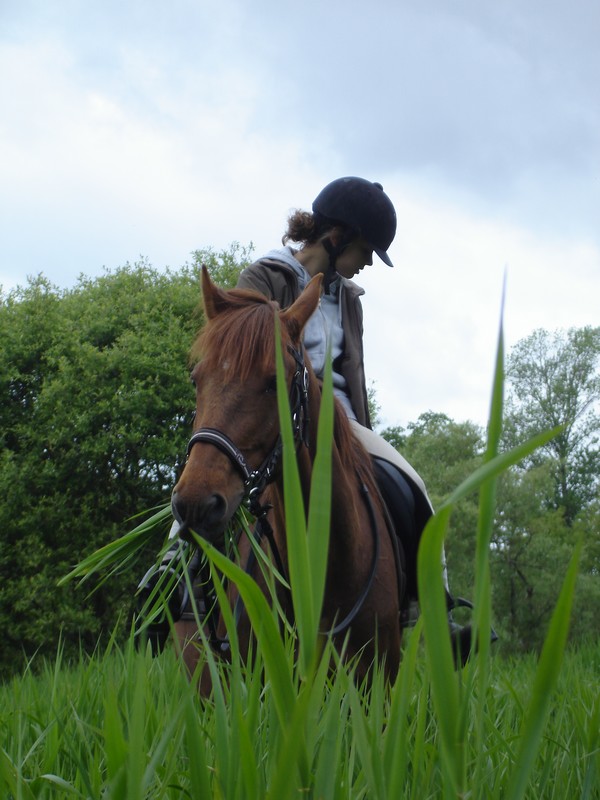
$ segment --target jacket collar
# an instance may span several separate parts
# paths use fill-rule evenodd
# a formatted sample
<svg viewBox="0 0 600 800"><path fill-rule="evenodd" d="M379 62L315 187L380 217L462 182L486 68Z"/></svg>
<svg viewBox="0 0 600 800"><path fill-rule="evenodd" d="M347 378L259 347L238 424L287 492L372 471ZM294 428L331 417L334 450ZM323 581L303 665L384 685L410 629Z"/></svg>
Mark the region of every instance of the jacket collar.
<svg viewBox="0 0 600 800"><path fill-rule="evenodd" d="M271 257L268 257L259 259L260 263L264 264L270 268L275 269L290 275L297 281L298 276L294 269L287 263L278 259ZM339 275L339 279L344 292L348 292L351 297L359 297L365 294L365 290L353 281Z"/></svg>

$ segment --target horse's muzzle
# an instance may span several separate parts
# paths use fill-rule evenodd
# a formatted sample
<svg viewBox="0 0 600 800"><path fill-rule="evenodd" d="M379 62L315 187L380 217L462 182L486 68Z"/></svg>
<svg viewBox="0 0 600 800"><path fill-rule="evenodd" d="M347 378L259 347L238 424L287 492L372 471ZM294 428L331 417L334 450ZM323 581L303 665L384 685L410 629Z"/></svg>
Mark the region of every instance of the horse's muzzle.
<svg viewBox="0 0 600 800"><path fill-rule="evenodd" d="M201 498L196 498L192 500L187 500L175 489L172 494L171 505L174 518L180 523L178 535L183 539L189 542L192 538L191 531L212 543L221 538L231 518L233 511L224 496L218 493L213 493Z"/></svg>

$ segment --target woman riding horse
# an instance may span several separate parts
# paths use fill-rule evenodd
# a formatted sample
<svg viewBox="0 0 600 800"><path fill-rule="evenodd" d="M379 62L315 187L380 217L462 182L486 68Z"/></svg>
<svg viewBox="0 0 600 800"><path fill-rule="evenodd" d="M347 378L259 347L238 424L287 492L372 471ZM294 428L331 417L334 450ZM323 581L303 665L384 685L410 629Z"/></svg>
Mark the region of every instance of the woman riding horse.
<svg viewBox="0 0 600 800"><path fill-rule="evenodd" d="M410 601L417 602L416 559L419 537L433 511L423 481L409 463L385 440L372 430L368 406L363 354L363 315L360 297L364 292L351 279L367 266L372 267L374 252L389 267L393 266L387 252L395 236L397 223L394 206L380 184L356 177L344 177L329 183L314 200L311 212L297 210L288 218L288 226L282 240L283 248L272 250L243 271L238 279L238 288L256 290L285 309L291 306L314 276L322 274L324 290L319 305L304 327L303 343L317 377L322 379L327 353L331 351L335 396L344 409L354 433L371 457L380 490L384 498L405 554L408 586L407 599L402 610L405 624L410 616ZM459 638L464 660L471 641L451 622L452 635ZM187 609L181 619L191 621L193 614ZM447 587L446 569L442 567L450 607L452 603Z"/></svg>

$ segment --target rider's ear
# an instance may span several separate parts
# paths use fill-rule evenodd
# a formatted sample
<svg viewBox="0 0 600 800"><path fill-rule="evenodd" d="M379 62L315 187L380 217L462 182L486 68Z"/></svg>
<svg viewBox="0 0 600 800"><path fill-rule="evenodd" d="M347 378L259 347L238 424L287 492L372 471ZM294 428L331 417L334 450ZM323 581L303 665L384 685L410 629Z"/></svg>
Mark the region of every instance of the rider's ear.
<svg viewBox="0 0 600 800"><path fill-rule="evenodd" d="M345 232L342 226L337 225L328 230L326 234L322 238L322 240L329 239L334 248L336 248L341 245L345 237Z"/></svg>
<svg viewBox="0 0 600 800"><path fill-rule="evenodd" d="M208 270L205 265L202 265L201 286L202 284L202 295L205 312L207 319L211 319L230 304L224 291L218 288L211 280Z"/></svg>
<svg viewBox="0 0 600 800"><path fill-rule="evenodd" d="M320 300L323 275L319 273L313 277L302 293L290 307L284 311L280 312L281 323L286 326L292 341L299 342L305 325L316 309Z"/></svg>

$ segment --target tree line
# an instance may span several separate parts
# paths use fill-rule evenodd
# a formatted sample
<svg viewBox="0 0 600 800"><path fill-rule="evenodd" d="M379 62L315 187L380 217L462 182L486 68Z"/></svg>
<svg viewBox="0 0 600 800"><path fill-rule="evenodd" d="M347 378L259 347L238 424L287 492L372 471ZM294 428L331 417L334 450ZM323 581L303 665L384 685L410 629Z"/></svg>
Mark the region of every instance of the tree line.
<svg viewBox="0 0 600 800"><path fill-rule="evenodd" d="M126 635L137 581L156 553L142 554L139 573L119 575L90 595L73 584L59 587L57 583L81 558L132 528L131 518L166 501L182 463L192 421L194 393L188 377L190 343L203 321L199 305L199 266L204 262L221 286L232 287L253 249L235 244L223 251L197 250L189 263L176 270L159 271L144 261L89 279L81 276L74 288L60 290L41 275L0 297L0 623L0 674L9 675L35 653L53 653L60 639L68 653L94 648L99 636L112 634L118 619L120 635ZM507 411L503 437L507 447L540 430L560 424L563 430L547 447L504 476L498 490L498 510L491 552L495 623L508 650L538 647L574 541L583 536L584 550L573 637L596 635L600 605L599 398L600 327L560 332L537 331L514 347L507 361ZM482 460L484 432L471 422L458 422L429 410L405 428L390 428L382 433L421 471L435 505ZM454 593L470 596L478 499L474 497L456 509L446 547Z"/></svg>

